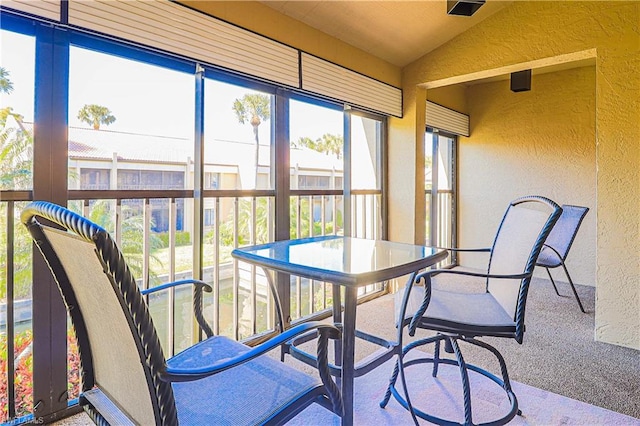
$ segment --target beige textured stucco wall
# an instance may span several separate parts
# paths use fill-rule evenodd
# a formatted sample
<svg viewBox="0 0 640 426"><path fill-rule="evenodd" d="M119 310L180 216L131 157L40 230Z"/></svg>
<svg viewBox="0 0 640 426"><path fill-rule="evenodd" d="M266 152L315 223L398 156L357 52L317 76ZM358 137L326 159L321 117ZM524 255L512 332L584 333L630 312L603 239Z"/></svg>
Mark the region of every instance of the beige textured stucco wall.
<svg viewBox="0 0 640 426"><path fill-rule="evenodd" d="M596 175L595 100L595 66L532 76L532 91L516 93L510 91L509 80L471 86L466 92L472 131L470 137L459 139L459 223L458 234L460 247L481 247L490 245L508 202L522 195L543 195L561 204L571 204L589 207L590 211L584 220L566 263L575 283L595 286L596 245ZM480 268L486 267L486 256L461 255L460 261L462 265ZM561 281L568 281L560 269L552 270L553 275ZM540 267L535 273L541 277L547 277L545 270Z"/></svg>
<svg viewBox="0 0 640 426"><path fill-rule="evenodd" d="M590 214L596 215L596 295L595 336L597 340L640 349L640 71L640 2L562 2L518 1L403 69L404 118L390 121L389 171L390 193L390 238L399 241L415 239L416 205L407 195L414 192L419 175L411 164L418 164L416 154L423 151L419 128L424 125L422 104L427 94L419 85L443 79L594 49L596 54L596 207ZM495 191L487 190L485 197L496 197Z"/></svg>
<svg viewBox="0 0 640 426"><path fill-rule="evenodd" d="M428 90L427 95L427 100L456 111L466 114L468 114L467 105L467 100L466 85L462 84L457 84L453 85L445 86Z"/></svg>

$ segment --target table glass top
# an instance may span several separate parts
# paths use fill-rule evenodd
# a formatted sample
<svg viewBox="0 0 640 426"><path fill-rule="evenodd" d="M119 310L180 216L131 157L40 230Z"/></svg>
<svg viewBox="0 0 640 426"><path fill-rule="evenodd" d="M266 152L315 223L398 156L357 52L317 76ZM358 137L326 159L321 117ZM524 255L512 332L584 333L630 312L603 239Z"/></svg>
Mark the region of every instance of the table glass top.
<svg viewBox="0 0 640 426"><path fill-rule="evenodd" d="M266 266L286 266L278 269L287 269L286 265L317 270L328 271L333 273L354 275L379 271L430 259L429 264L435 263L434 256L441 257L442 251L429 247L378 240L374 240L337 236L330 236L296 240L280 241L253 247L241 248L234 250L234 256L243 260L247 260Z"/></svg>

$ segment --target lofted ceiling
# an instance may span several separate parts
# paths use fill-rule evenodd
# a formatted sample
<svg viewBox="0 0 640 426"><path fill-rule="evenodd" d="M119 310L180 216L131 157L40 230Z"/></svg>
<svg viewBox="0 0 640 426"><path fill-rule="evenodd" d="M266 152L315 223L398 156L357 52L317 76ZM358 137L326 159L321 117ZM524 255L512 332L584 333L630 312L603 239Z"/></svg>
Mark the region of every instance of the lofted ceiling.
<svg viewBox="0 0 640 426"><path fill-rule="evenodd" d="M447 15L447 0L407 1L313 0L260 0L263 4L277 11L399 67L404 67L508 5L510 1L489 0L471 17Z"/></svg>

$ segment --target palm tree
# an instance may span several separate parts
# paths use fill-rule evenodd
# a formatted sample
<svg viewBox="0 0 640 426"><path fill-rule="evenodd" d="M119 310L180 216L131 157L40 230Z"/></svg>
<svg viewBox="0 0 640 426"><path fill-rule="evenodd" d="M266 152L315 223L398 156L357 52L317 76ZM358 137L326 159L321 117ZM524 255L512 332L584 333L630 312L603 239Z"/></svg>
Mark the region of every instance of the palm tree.
<svg viewBox="0 0 640 426"><path fill-rule="evenodd" d="M341 136L326 133L315 141L308 137L300 137L297 142L293 142L293 146L298 147L305 147L322 153L335 155L337 158L341 158L344 144L343 139Z"/></svg>
<svg viewBox="0 0 640 426"><path fill-rule="evenodd" d="M235 100L232 107L237 117L238 121L242 124L249 122L253 128L256 146L255 159L255 189L258 185L259 146L259 140L258 129L261 123L270 119L270 108L271 100L269 96L264 94L255 93L253 94L246 94L240 99Z"/></svg>
<svg viewBox="0 0 640 426"><path fill-rule="evenodd" d="M298 141L292 142L292 146L296 148L306 147L307 148L318 151L317 142L308 137L299 137Z"/></svg>
<svg viewBox="0 0 640 426"><path fill-rule="evenodd" d="M237 236L239 246L251 244L262 244L268 242L268 234L269 226L267 222L269 215L269 204L267 198L261 197L256 199L255 222L255 230L254 241L251 241L251 237L253 221L253 207L250 199L244 198L238 200ZM222 245L234 246L234 232L236 225L232 211L229 215L222 223L220 227L221 241Z"/></svg>
<svg viewBox="0 0 640 426"><path fill-rule="evenodd" d="M0 108L0 190L5 189L13 190L20 189L28 189L31 181L31 159L32 135L23 125L23 117L19 114L15 113L11 107ZM30 240L22 228L17 226L13 249L14 277L14 298L28 298L31 287L31 272L30 263L31 247ZM4 68L0 66L0 92L8 94L13 91L13 84L9 78L9 72ZM7 248L6 241L0 241L0 270L5 270L7 266ZM6 300L7 283L5 274L0 274L0 300ZM0 229L7 229L6 214L0 214Z"/></svg>
<svg viewBox="0 0 640 426"><path fill-rule="evenodd" d="M320 149L319 150L327 154L334 154L337 158L341 158L342 156L344 142L342 137L337 135L329 134L327 133L317 140L317 143Z"/></svg>
<svg viewBox="0 0 640 426"><path fill-rule="evenodd" d="M32 141L32 136L30 132L26 130L23 124L23 116L14 112L12 107L0 108L0 189L7 189L11 190L20 189L29 189L21 187L26 183L28 185L31 168L31 163L28 151ZM9 73L4 67L0 67L0 93L10 94L13 90L13 84L9 78Z"/></svg>
<svg viewBox="0 0 640 426"><path fill-rule="evenodd" d="M78 113L77 118L83 122L93 126L95 130L99 129L101 124L109 125L116 121L116 118L112 114L110 110L106 107L94 104L85 104Z"/></svg>
<svg viewBox="0 0 640 426"><path fill-rule="evenodd" d="M21 190L30 189L31 181L33 137L31 132L22 124L23 117L13 111L12 107L0 108L0 189L17 190Z"/></svg>
<svg viewBox="0 0 640 426"><path fill-rule="evenodd" d="M0 67L0 92L8 94L12 92L13 90L13 85L11 81L9 79L9 73L4 67Z"/></svg>

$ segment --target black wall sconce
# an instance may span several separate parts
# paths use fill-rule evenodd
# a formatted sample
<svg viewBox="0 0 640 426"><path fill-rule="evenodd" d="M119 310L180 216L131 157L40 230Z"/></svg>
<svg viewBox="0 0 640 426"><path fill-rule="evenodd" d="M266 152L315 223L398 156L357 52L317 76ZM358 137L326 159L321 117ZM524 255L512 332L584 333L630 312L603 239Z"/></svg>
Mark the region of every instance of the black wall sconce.
<svg viewBox="0 0 640 426"><path fill-rule="evenodd" d="M470 16L474 14L485 2L485 0L447 0L447 14L451 15L466 16Z"/></svg>
<svg viewBox="0 0 640 426"><path fill-rule="evenodd" d="M521 71L512 73L511 72L510 87L511 91L516 92L528 91L531 90L531 69Z"/></svg>

